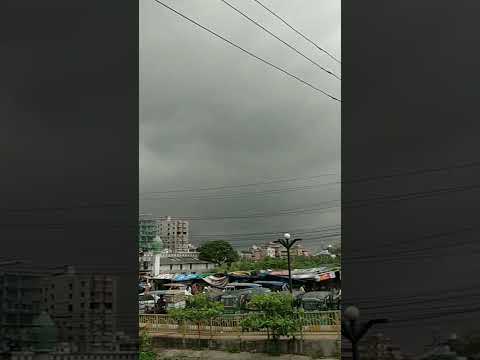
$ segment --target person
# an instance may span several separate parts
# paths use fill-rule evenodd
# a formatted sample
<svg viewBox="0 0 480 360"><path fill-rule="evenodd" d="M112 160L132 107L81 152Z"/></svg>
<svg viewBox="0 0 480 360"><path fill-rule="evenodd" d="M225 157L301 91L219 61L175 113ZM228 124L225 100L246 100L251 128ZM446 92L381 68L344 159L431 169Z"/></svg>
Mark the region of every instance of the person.
<svg viewBox="0 0 480 360"><path fill-rule="evenodd" d="M166 312L166 307L167 305L164 296L160 296L158 300L157 301L156 308L157 306L156 312L160 314L162 314Z"/></svg>
<svg viewBox="0 0 480 360"><path fill-rule="evenodd" d="M192 295L196 295L198 292L198 287L195 283L194 285L193 283L191 291L192 293Z"/></svg>
<svg viewBox="0 0 480 360"><path fill-rule="evenodd" d="M302 285L300 288L300 292L305 293L306 292L304 287Z"/></svg>

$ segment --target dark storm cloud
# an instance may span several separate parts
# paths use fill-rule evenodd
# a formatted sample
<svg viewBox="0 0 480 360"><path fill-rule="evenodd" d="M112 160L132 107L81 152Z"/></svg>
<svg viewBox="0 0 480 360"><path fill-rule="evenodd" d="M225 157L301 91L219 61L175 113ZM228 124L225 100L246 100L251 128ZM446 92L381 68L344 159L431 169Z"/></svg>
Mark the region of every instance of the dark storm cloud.
<svg viewBox="0 0 480 360"><path fill-rule="evenodd" d="M151 0L142 0L140 7L140 193L183 188L192 188L249 183L273 179L312 176L329 173L337 175L306 182L294 182L256 188L227 189L219 192L222 196L230 192L263 191L278 188L293 187L337 181L340 177L340 104L246 55L188 22ZM169 5L261 56L303 78L335 96L340 97L340 81L323 72L220 2L221 1L168 1ZM183 194L175 199L155 199L161 196L148 194L141 195L141 209L159 216L226 216L250 213L269 213L280 209L311 208L323 201L340 199L340 187L330 185L263 196L249 194L233 199L215 199L194 200ZM273 9L336 56L340 57L340 3L323 0L294 3L286 1L265 1L266 5ZM197 234L277 231L340 224L340 210L334 209L328 212L238 220L192 221L192 238ZM340 66L290 30L252 1L231 1L234 4L310 57L336 73L340 73ZM248 244L248 240L236 241L237 246Z"/></svg>

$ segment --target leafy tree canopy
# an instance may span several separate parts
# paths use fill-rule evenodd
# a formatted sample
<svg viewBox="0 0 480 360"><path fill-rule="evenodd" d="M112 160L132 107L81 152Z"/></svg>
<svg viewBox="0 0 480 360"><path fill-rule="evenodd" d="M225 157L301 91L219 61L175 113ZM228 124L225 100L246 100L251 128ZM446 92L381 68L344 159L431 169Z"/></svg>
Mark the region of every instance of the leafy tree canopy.
<svg viewBox="0 0 480 360"><path fill-rule="evenodd" d="M296 332L300 331L301 327L301 323L300 319L292 306L293 299L290 294L274 293L255 296L250 303L250 306L259 312L248 315L247 319L242 320L241 325L244 330L251 330L256 331L267 330L268 334L273 336L273 339L277 339L281 336L294 336Z"/></svg>
<svg viewBox="0 0 480 360"><path fill-rule="evenodd" d="M223 310L223 304L219 302L212 301L204 294L198 294L188 298L187 302L187 306L183 309L172 309L168 312L172 317L178 321L185 320L198 323L202 321L208 320L216 317L222 314Z"/></svg>
<svg viewBox="0 0 480 360"><path fill-rule="evenodd" d="M229 242L223 240L207 241L198 248L199 254L199 259L213 262L218 265L230 264L238 260L239 257L237 252L233 248Z"/></svg>

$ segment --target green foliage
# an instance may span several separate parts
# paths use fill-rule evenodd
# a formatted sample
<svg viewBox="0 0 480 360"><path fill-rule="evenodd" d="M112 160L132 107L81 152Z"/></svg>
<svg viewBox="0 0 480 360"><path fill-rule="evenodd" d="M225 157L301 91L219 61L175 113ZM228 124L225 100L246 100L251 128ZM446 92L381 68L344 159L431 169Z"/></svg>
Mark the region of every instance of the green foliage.
<svg viewBox="0 0 480 360"><path fill-rule="evenodd" d="M262 270L269 269L275 269L280 270L288 268L288 264L286 259L266 257L268 258L257 261L242 260L232 263L229 267L221 266L216 269L217 272L236 271ZM292 269L302 269L318 267L326 265L340 265L341 259L339 256L333 259L329 256L316 256L308 257L299 256L295 257L292 257Z"/></svg>
<svg viewBox="0 0 480 360"><path fill-rule="evenodd" d="M249 315L248 317L241 321L241 325L244 330L256 331L267 330L275 340L282 336L292 336L301 329L301 322L292 305L293 301L292 296L281 293L270 293L256 296L251 300L250 305L257 312Z"/></svg>
<svg viewBox="0 0 480 360"><path fill-rule="evenodd" d="M156 353L152 352L140 352L139 360L156 360L157 356L156 357Z"/></svg>
<svg viewBox="0 0 480 360"><path fill-rule="evenodd" d="M223 313L223 305L222 303L209 300L205 294L198 294L187 298L187 306L183 309L172 309L168 311L168 314L172 316L175 320L180 321L189 321L197 323L215 318Z"/></svg>
<svg viewBox="0 0 480 360"><path fill-rule="evenodd" d="M239 258L238 254L233 248L229 242L222 240L216 240L214 241L209 241L203 244L198 248L199 254L199 258L202 260L210 261L220 266L226 264L228 265L238 260Z"/></svg>
<svg viewBox="0 0 480 360"><path fill-rule="evenodd" d="M156 354L153 350L153 348L149 334L145 331L143 331L140 335L140 355L139 360L155 360L156 358Z"/></svg>

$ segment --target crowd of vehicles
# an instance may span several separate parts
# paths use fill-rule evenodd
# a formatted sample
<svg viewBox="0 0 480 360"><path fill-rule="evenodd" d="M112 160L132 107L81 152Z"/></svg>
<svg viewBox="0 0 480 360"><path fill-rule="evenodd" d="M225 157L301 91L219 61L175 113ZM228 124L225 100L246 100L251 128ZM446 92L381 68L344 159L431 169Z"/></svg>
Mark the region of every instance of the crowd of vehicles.
<svg viewBox="0 0 480 360"><path fill-rule="evenodd" d="M278 281L257 281L253 283L244 283L234 282L227 285L222 289L210 287L206 287L201 290L204 293L212 300L222 302L225 313L236 313L247 312L252 310L249 305L250 301L254 296L276 292L289 293L288 285L284 282ZM167 313L169 309L176 308L183 308L186 306L187 298L192 295L191 287L184 284L174 283L169 284L164 284L160 286L161 290L150 291L139 294L139 311L141 314L156 313ZM335 289L307 292L302 288L292 292L294 298L295 306L309 312L335 310L340 309L341 291Z"/></svg>

